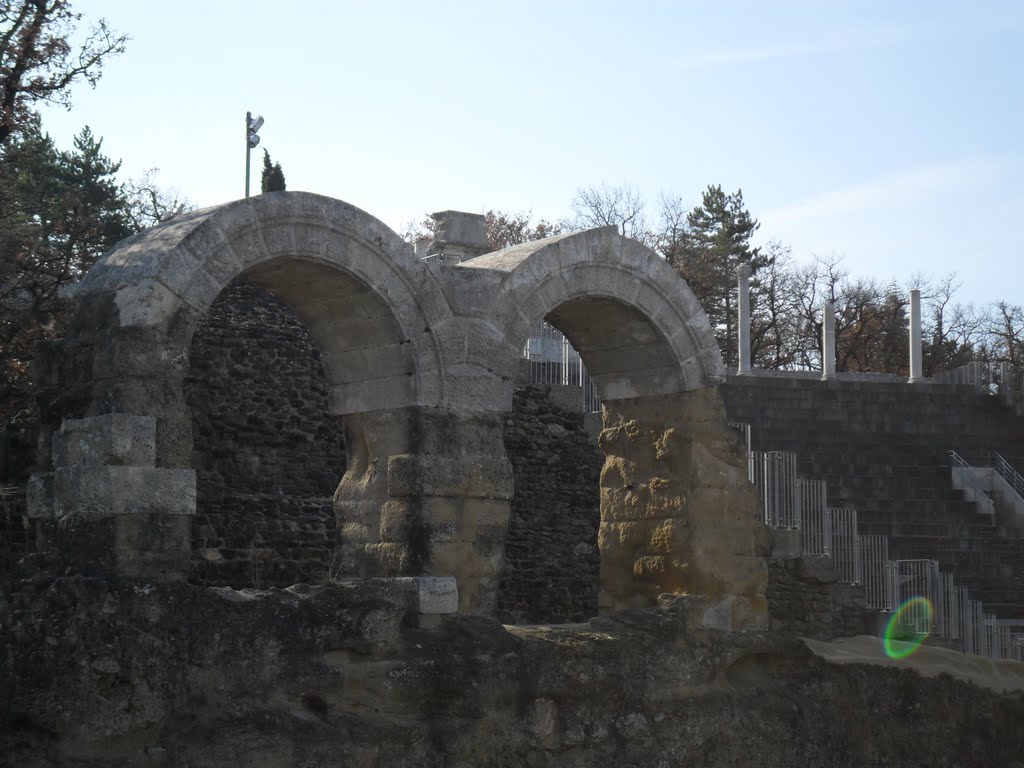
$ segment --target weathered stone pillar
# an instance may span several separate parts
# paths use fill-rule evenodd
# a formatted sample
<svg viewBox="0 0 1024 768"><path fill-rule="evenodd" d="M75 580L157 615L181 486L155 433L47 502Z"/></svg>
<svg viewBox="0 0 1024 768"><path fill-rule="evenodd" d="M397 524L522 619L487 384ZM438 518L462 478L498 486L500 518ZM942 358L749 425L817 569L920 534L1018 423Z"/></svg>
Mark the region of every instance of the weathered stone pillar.
<svg viewBox="0 0 1024 768"><path fill-rule="evenodd" d="M751 371L750 310L749 279L751 275L751 267L747 264L742 264L737 268L738 280L738 364L737 375L749 375Z"/></svg>
<svg viewBox="0 0 1024 768"><path fill-rule="evenodd" d="M822 307L822 336L823 340L822 351L822 380L834 378L836 374L836 348L835 315L834 305L830 302L825 302Z"/></svg>
<svg viewBox="0 0 1024 768"><path fill-rule="evenodd" d="M601 519L599 539L601 554L601 588L598 602L602 612L652 605L662 593L698 596L699 624L724 629L767 627L765 533L754 487L748 481L742 447L737 434L726 425L724 406L716 389L709 388L687 393L604 402L605 427L599 439L607 457L601 474Z"/></svg>
<svg viewBox="0 0 1024 768"><path fill-rule="evenodd" d="M469 413L439 408L412 407L344 416L348 466L335 495L334 505L340 538L335 568L338 575L373 576L454 576L458 583L460 611L489 613L495 601L512 496L512 470L504 451L501 413Z"/></svg>
<svg viewBox="0 0 1024 768"><path fill-rule="evenodd" d="M923 359L921 313L921 299L920 290L914 288L910 293L909 369L910 373L908 382L912 383L923 380Z"/></svg>
<svg viewBox="0 0 1024 768"><path fill-rule="evenodd" d="M118 575L136 578L180 580L187 578L191 548L191 526L196 507L196 479L194 470L156 468L157 444L155 417L114 413L65 421L52 439L53 472L34 476L29 489L29 516L43 524L52 519L56 525L57 548L62 561L74 572L90 575Z"/></svg>

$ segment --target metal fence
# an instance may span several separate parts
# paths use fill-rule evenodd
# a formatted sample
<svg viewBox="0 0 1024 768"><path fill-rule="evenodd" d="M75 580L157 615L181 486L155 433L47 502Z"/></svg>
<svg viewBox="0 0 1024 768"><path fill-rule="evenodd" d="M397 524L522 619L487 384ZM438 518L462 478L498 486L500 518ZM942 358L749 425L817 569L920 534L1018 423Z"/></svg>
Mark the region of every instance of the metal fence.
<svg viewBox="0 0 1024 768"><path fill-rule="evenodd" d="M993 451L991 461L993 470L1006 482L1021 501L1024 501L1024 478L998 453Z"/></svg>
<svg viewBox="0 0 1024 768"><path fill-rule="evenodd" d="M861 549L862 543L857 531L857 511L852 508L829 508L829 515L831 526L831 555L837 580L842 583L859 584L863 583L863 569Z"/></svg>
<svg viewBox="0 0 1024 768"><path fill-rule="evenodd" d="M762 501L765 523L776 528L798 529L800 525L800 510L797 495L796 454L790 452L770 451L766 452L754 451L749 454L749 477L757 488Z"/></svg>
<svg viewBox="0 0 1024 768"><path fill-rule="evenodd" d="M866 608L890 614L902 609L899 621L916 633L933 635L948 640L958 640L963 653L1024 661L1024 622L1001 621L986 611L980 601L970 599L967 588L956 584L953 573L941 573L937 561L927 559L890 559L888 536L882 535L858 535L857 530L857 511L851 508L831 508L827 506L826 483L796 477L797 457L795 453L775 451L750 451L750 425L737 423L729 425L741 432L748 445L749 477L761 498L765 522L774 528L799 529L802 555L831 557L837 582L863 585ZM991 500L976 478L973 467L955 452L950 451L950 466L961 473L962 488L976 484L979 505ZM1006 480L1015 488L1024 486L1018 475L1012 480ZM925 598L927 602L910 600L917 597Z"/></svg>
<svg viewBox="0 0 1024 768"><path fill-rule="evenodd" d="M534 384L541 384L582 387L584 412L597 412L601 410L601 403L595 386L578 353L560 331L544 321L535 331L525 343L522 356L529 362L530 382Z"/></svg>
<svg viewBox="0 0 1024 768"><path fill-rule="evenodd" d="M798 511L798 521L801 537L801 550L803 554L813 556L830 556L832 552L832 526L831 513L827 506L826 493L826 482L818 480L797 479L796 488Z"/></svg>
<svg viewBox="0 0 1024 768"><path fill-rule="evenodd" d="M887 565L889 561L888 537L883 535L865 535L860 537L863 581L865 593L866 608L883 611L891 611L894 607L891 602L893 591L890 586L890 570Z"/></svg>
<svg viewBox="0 0 1024 768"><path fill-rule="evenodd" d="M952 639L960 638L960 616L963 609L959 592L952 573L940 573L938 597L936 604L936 633L941 637Z"/></svg>
<svg viewBox="0 0 1024 768"><path fill-rule="evenodd" d="M1007 361L973 361L951 371L940 372L931 377L933 382L974 386L979 392L998 396L1010 405L1020 405L1024 400L1024 372Z"/></svg>
<svg viewBox="0 0 1024 768"><path fill-rule="evenodd" d="M886 585L890 592L888 600L894 612L902 608L903 623L911 625L918 634L931 634L936 626L936 604L940 602L940 575L937 562L929 559L902 559L890 561L887 565L887 569L891 574ZM927 598L927 605L920 602L907 602L918 597Z"/></svg>

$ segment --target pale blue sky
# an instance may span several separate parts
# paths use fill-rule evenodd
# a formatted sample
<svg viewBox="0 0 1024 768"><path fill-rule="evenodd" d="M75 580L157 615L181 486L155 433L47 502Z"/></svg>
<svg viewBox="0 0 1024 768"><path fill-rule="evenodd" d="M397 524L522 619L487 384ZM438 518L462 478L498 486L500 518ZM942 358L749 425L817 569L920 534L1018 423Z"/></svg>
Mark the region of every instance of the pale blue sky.
<svg viewBox="0 0 1024 768"><path fill-rule="evenodd" d="M528 211L554 220L566 215L577 187L628 182L643 191L653 214L662 189L695 204L708 183L742 189L750 211L763 223L759 236L791 243L797 259L840 253L853 273L904 281L916 272L938 276L956 270L964 283L960 300L1024 302L1020 223L1024 216L1024 3L983 1L631 2L341 2L77 0L73 6L88 19L104 18L132 39L125 54L109 63L97 89L77 88L71 113L46 111L44 124L62 144L88 123L131 176L158 165L162 184L182 191L203 207L241 197L244 189L244 115L247 108L266 117L261 143L283 166L289 189L314 191L351 202L395 227L439 209ZM257 189L262 153L253 152L253 177Z"/></svg>

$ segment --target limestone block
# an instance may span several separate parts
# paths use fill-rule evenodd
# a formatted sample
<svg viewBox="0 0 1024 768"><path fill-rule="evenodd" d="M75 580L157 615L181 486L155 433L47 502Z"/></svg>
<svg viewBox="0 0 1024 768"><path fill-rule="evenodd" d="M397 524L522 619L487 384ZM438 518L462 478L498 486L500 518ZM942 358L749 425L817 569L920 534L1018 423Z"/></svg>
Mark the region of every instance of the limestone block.
<svg viewBox="0 0 1024 768"><path fill-rule="evenodd" d="M493 307L495 294L501 281L505 277L504 273L486 269L467 269L463 265L443 266L425 262L432 273L437 275L445 296L453 309L463 316L472 317L485 317Z"/></svg>
<svg viewBox="0 0 1024 768"><path fill-rule="evenodd" d="M446 370L445 395L445 405L451 408L471 413L507 411L511 409L513 395L511 381L478 365L462 364L453 366Z"/></svg>
<svg viewBox="0 0 1024 768"><path fill-rule="evenodd" d="M163 325L181 304L181 298L155 280L147 280L120 289L116 292L115 302L119 312L119 324L123 327L154 327Z"/></svg>
<svg viewBox="0 0 1024 768"><path fill-rule="evenodd" d="M396 409L412 405L416 401L413 377L405 375L335 385L331 388L329 401L330 413L339 415Z"/></svg>
<svg viewBox="0 0 1024 768"><path fill-rule="evenodd" d="M31 519L38 520L52 519L54 515L54 473L37 473L32 475L27 486L26 499L27 516Z"/></svg>
<svg viewBox="0 0 1024 768"><path fill-rule="evenodd" d="M413 577L398 577L390 580L410 597L410 608L422 614L449 614L457 612L459 603L456 579L451 576L415 576Z"/></svg>
<svg viewBox="0 0 1024 768"><path fill-rule="evenodd" d="M52 441L53 462L55 467L65 467L78 464L85 465L153 467L156 459L156 421L155 417L120 413L113 413L79 419L69 419L64 421Z"/></svg>
<svg viewBox="0 0 1024 768"><path fill-rule="evenodd" d="M54 474L55 515L59 518L70 515L103 517L114 515L137 514L194 515L196 508L196 473L189 469L159 469L140 467L106 466L76 464L57 468Z"/></svg>
<svg viewBox="0 0 1024 768"><path fill-rule="evenodd" d="M435 253L448 250L469 256L481 255L491 250L485 231L485 217L479 214L448 210L432 213L431 218L436 222L433 241L428 249L428 253Z"/></svg>

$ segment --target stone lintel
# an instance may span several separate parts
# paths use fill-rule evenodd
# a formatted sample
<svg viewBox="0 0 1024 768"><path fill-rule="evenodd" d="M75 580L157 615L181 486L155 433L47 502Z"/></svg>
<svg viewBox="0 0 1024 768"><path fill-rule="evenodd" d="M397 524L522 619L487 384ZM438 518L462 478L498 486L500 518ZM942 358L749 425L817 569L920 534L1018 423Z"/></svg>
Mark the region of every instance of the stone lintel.
<svg viewBox="0 0 1024 768"><path fill-rule="evenodd" d="M196 473L190 469L159 469L143 467L96 466L78 464L56 469L53 482L55 515L59 518L69 515L104 517L114 515L137 514L191 515L196 512Z"/></svg>
<svg viewBox="0 0 1024 768"><path fill-rule="evenodd" d="M78 419L64 419L59 431L53 435L52 446L53 463L55 467L66 467L74 465L109 466L154 467L156 458L156 421L155 417L121 413L112 413Z"/></svg>

